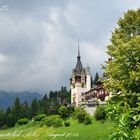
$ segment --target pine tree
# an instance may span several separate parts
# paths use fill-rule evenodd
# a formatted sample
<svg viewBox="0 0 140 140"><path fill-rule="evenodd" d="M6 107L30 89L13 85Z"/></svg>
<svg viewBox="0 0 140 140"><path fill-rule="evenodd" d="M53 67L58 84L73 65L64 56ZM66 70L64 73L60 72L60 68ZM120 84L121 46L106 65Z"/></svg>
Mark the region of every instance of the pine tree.
<svg viewBox="0 0 140 140"><path fill-rule="evenodd" d="M5 114L5 124L9 127L13 127L14 126L16 121L15 118L13 111L12 113L13 110L9 107L8 107Z"/></svg>
<svg viewBox="0 0 140 140"><path fill-rule="evenodd" d="M43 100L46 100L47 102L48 98L47 94L46 93L43 98Z"/></svg>
<svg viewBox="0 0 140 140"><path fill-rule="evenodd" d="M99 79L99 75L98 72L97 72L94 79L93 84L94 85L96 85Z"/></svg>
<svg viewBox="0 0 140 140"><path fill-rule="evenodd" d="M22 117L21 108L22 110L19 97L17 96L15 99L14 105L12 109L12 115L14 116L15 124L17 121L18 120Z"/></svg>
<svg viewBox="0 0 140 140"><path fill-rule="evenodd" d="M5 121L4 120L4 113L1 109L0 114L0 128L4 125Z"/></svg>
<svg viewBox="0 0 140 140"><path fill-rule="evenodd" d="M31 106L31 116L32 118L36 116L38 112L38 103L36 98L34 99L33 100Z"/></svg>
<svg viewBox="0 0 140 140"><path fill-rule="evenodd" d="M30 115L31 117L30 108L27 101L26 101L21 105L22 111L22 118L26 118L30 119L31 118Z"/></svg>
<svg viewBox="0 0 140 140"><path fill-rule="evenodd" d="M6 122L7 126L12 127L14 126L16 122L15 117L12 113L9 113L7 116Z"/></svg>

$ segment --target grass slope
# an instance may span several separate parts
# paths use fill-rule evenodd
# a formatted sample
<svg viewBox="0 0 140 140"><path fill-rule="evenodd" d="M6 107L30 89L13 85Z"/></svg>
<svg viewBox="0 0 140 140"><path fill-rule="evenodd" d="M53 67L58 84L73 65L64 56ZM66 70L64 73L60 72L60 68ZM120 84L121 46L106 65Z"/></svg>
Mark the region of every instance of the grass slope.
<svg viewBox="0 0 140 140"><path fill-rule="evenodd" d="M107 140L109 139L108 136L109 129L111 129L112 123L108 122L102 123L103 122L93 120L93 123L89 125L80 124L76 121L72 119L69 120L71 125L68 127L63 126L63 127L56 128L43 126L42 128L40 125L40 123L35 124L31 123L30 124L5 130L1 130L0 133L0 139L11 140L53 140L51 139L60 140L100 140Z"/></svg>

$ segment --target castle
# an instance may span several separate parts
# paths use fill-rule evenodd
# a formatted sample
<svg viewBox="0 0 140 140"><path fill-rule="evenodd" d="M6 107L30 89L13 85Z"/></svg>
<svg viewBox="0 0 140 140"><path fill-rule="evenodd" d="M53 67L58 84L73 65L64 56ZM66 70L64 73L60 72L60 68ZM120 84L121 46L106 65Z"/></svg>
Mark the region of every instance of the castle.
<svg viewBox="0 0 140 140"><path fill-rule="evenodd" d="M83 68L83 66L81 62L80 51L78 47L78 50L77 63L75 69L73 69L72 74L72 76L70 80L71 88L71 104L77 107L78 107L80 102L84 101L84 98L82 98L82 94L90 90L91 88L91 78L90 69L89 67L85 68Z"/></svg>
<svg viewBox="0 0 140 140"><path fill-rule="evenodd" d="M100 80L97 85L92 85L92 77L90 73L90 68L88 67L84 68L82 64L81 59L79 47L78 45L78 51L77 62L76 67L72 70L72 74L70 79L71 93L71 105L76 106L74 107L79 107L81 106L85 108L93 107L93 106L97 105L97 100L99 104L105 104L107 99L108 99L109 94L107 92L104 88L103 86L103 82Z"/></svg>

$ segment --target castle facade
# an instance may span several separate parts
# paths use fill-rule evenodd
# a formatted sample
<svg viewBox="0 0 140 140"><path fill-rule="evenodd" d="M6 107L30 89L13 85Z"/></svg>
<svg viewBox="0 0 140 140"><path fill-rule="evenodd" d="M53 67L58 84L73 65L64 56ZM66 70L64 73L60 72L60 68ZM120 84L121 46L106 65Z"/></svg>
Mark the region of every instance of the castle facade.
<svg viewBox="0 0 140 140"><path fill-rule="evenodd" d="M103 86L103 82L101 81L98 82L97 85L92 85L92 77L90 73L90 68L88 67L84 68L81 61L80 51L78 47L78 51L77 62L75 67L72 71L72 74L70 79L71 93L71 105L77 107L81 107L81 106L85 108L90 107L96 106L98 102L98 104L105 104L107 99L108 99L109 95L106 90L105 90Z"/></svg>

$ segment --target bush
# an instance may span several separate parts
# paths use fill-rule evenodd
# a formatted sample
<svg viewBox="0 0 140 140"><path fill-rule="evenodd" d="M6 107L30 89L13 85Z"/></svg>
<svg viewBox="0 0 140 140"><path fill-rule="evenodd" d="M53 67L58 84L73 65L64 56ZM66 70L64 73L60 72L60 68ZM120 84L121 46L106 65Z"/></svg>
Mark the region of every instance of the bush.
<svg viewBox="0 0 140 140"><path fill-rule="evenodd" d="M67 107L68 111L68 115L71 116L75 110L76 109L72 106L69 106Z"/></svg>
<svg viewBox="0 0 140 140"><path fill-rule="evenodd" d="M79 113L77 116L78 121L79 123L83 123L85 120L85 116L87 116L83 113Z"/></svg>
<svg viewBox="0 0 140 140"><path fill-rule="evenodd" d="M86 125L93 123L92 122L90 117L84 109L80 108L76 108L76 109L73 113L73 117L72 115L73 118L78 120L79 123L84 123Z"/></svg>
<svg viewBox="0 0 140 140"><path fill-rule="evenodd" d="M53 122L53 120L47 117L43 119L44 125L48 126L48 127L52 126Z"/></svg>
<svg viewBox="0 0 140 140"><path fill-rule="evenodd" d="M35 121L40 121L46 117L46 114L41 114L35 117L34 118Z"/></svg>
<svg viewBox="0 0 140 140"><path fill-rule="evenodd" d="M63 119L66 119L64 118L68 117L68 111L67 107L63 106L61 106L58 110L59 115L60 114Z"/></svg>
<svg viewBox="0 0 140 140"><path fill-rule="evenodd" d="M90 117L88 116L86 116L84 122L85 125L91 124L92 122Z"/></svg>
<svg viewBox="0 0 140 140"><path fill-rule="evenodd" d="M59 119L55 119L53 122L53 125L51 126L56 127L62 127L63 126L62 123L62 119L60 117Z"/></svg>
<svg viewBox="0 0 140 140"><path fill-rule="evenodd" d="M96 120L104 120L106 115L105 111L105 107L103 106L98 106L96 110L94 115Z"/></svg>
<svg viewBox="0 0 140 140"><path fill-rule="evenodd" d="M116 122L114 127L112 127L112 128L109 135L110 139L111 140L115 139L118 140L139 140L138 136L139 138L139 136L137 132L135 131L134 132L132 126L133 118L131 110L130 113L126 112L126 113L121 114L119 120L118 119L117 124ZM136 131L136 128L134 128L135 129Z"/></svg>
<svg viewBox="0 0 140 140"><path fill-rule="evenodd" d="M8 126L6 125L4 125L0 128L3 130L8 129Z"/></svg>
<svg viewBox="0 0 140 140"><path fill-rule="evenodd" d="M61 127L62 125L62 118L61 120L60 116L56 115L51 115L53 116L46 117L42 120L44 124L45 125L49 127L53 126L54 127Z"/></svg>
<svg viewBox="0 0 140 140"><path fill-rule="evenodd" d="M76 108L72 115L73 119L78 119L78 114L83 114L87 115L86 111L84 109L80 108Z"/></svg>
<svg viewBox="0 0 140 140"><path fill-rule="evenodd" d="M23 119L19 119L17 122L18 125L24 125L28 123L29 121L29 119L27 118L21 118Z"/></svg>
<svg viewBox="0 0 140 140"><path fill-rule="evenodd" d="M64 124L66 127L70 126L70 122L64 122Z"/></svg>

